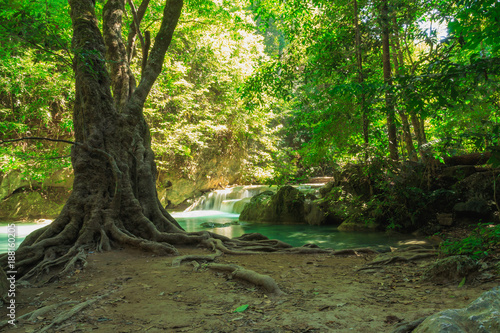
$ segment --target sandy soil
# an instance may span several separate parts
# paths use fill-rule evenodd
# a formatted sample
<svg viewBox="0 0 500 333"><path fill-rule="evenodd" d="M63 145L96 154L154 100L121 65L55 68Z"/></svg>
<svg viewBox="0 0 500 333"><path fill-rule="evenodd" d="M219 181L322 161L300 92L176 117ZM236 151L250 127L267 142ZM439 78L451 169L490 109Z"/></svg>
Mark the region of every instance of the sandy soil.
<svg viewBox="0 0 500 333"><path fill-rule="evenodd" d="M31 320L21 320L16 327L8 326L2 329L7 332L39 332L57 317L77 304L99 296L106 295L73 315L67 320L50 328L48 332L263 332L390 332L401 322L408 322L437 312L444 309L464 307L485 291L499 284L500 279L459 287L457 283L446 285L425 284L419 280L424 269L432 262L432 258L406 263L396 263L373 269L357 271L375 258L375 255L352 256L333 256L328 254L300 255L295 254L225 255L216 260L220 263L234 263L274 278L285 295L277 297L267 295L256 287L245 282L231 279L225 274L201 268L197 273L190 264L172 267L172 257L159 257L129 249L89 254L87 267L69 277L48 285L18 285L17 302L17 317L45 306L67 301L76 303L63 305L56 310L37 316ZM181 249L182 254L210 254L204 249ZM1 320L7 318L5 305L0 311ZM242 312L235 311L245 305L249 306Z"/></svg>

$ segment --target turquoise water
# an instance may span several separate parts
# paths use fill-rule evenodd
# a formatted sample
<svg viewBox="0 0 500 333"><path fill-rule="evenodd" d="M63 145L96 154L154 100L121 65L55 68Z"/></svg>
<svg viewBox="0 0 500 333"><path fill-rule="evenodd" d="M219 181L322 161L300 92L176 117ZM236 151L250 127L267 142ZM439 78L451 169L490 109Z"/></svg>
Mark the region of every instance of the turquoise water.
<svg viewBox="0 0 500 333"><path fill-rule="evenodd" d="M289 225L277 225L258 223L239 222L239 225L234 225L226 227L213 228L209 228L201 226L202 223L225 223L238 222L239 214L233 214L216 211L194 211L190 212L173 213L172 215L186 231L192 232L197 231L206 230L232 238L241 236L245 233L259 232L271 239L278 239L294 246L301 246L308 243L315 244L323 248L332 248L336 250L343 249L365 247L370 247L376 249L385 249L391 246L400 246L402 243L414 238L407 235L390 235L380 232L343 232L332 226L315 226L299 224Z"/></svg>
<svg viewBox="0 0 500 333"><path fill-rule="evenodd" d="M8 248L8 236L7 232L9 224L15 224L15 244L17 248L29 233L50 223L52 220L41 220L40 223L13 222L0 222L0 253L6 252Z"/></svg>
<svg viewBox="0 0 500 333"><path fill-rule="evenodd" d="M237 225L233 225L225 227L216 227L221 224L238 222L239 215L217 211L199 211L172 213L172 215L186 231L190 232L206 230L232 238L248 233L258 232L272 239L278 239L294 246L301 246L308 243L315 244L323 248L344 249L349 248L370 247L376 249L385 249L391 246L398 246L412 238L406 235L389 235L378 232L342 232L331 226L289 225L278 225L241 222ZM44 220L43 223L24 223L14 222L16 226L16 247L20 244L29 233L48 224L51 220ZM0 253L7 251L7 223L0 223ZM218 224L210 227L211 223Z"/></svg>

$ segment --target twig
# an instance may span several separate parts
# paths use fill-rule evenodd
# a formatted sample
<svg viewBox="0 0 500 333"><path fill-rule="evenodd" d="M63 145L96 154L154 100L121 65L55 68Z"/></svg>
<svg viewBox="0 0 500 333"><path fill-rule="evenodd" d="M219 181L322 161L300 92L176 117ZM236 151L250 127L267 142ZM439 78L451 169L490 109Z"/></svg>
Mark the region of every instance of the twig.
<svg viewBox="0 0 500 333"><path fill-rule="evenodd" d="M61 142L70 144L75 145L82 144L77 142L67 140L55 139L44 137L21 137L23 138L4 140L0 140L0 144L7 143L16 142L26 140L42 140L56 142Z"/></svg>

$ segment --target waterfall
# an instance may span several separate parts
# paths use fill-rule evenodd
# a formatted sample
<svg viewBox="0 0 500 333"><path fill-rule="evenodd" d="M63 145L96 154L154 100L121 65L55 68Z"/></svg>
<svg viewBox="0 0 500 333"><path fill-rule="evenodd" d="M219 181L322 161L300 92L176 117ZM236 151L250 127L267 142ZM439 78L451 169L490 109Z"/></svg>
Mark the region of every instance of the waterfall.
<svg viewBox="0 0 500 333"><path fill-rule="evenodd" d="M206 211L216 211L228 213L240 214L246 204L250 201L251 197L268 190L275 192L277 190L276 186L254 185L250 185L246 186L235 186L220 190L216 190L209 192L194 200L194 201L185 211L185 212L205 210ZM306 195L308 193L318 195L318 190L324 184L303 184L293 186Z"/></svg>
<svg viewBox="0 0 500 333"><path fill-rule="evenodd" d="M270 189L270 186L252 185L247 186L237 186L220 190L215 190L205 194L195 200L194 203L185 210L187 212L197 210L211 210L237 214L241 213L245 204L250 201L250 198L260 193Z"/></svg>

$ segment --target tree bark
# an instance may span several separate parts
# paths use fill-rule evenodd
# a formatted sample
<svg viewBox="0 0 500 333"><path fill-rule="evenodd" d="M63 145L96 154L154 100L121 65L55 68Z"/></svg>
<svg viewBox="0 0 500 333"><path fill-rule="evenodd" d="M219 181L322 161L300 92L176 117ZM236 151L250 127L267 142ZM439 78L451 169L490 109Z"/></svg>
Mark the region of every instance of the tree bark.
<svg viewBox="0 0 500 333"><path fill-rule="evenodd" d="M395 111L392 90L392 84L390 46L389 12L387 0L382 0L381 4L381 20L382 36L383 58L383 65L384 81L386 85L386 90L385 97L387 113L387 122L389 146L388 146L391 159L396 161L399 159L398 152L398 146L396 129L395 118Z"/></svg>
<svg viewBox="0 0 500 333"><path fill-rule="evenodd" d="M409 160L413 161L417 161L418 159L412 137L409 123L407 114L405 110L401 107L397 108L401 120L403 132L403 137L408 155ZM396 75L399 75L402 67L404 66L404 59L402 51L400 46L398 28L397 21L394 16L392 19L393 24L394 38L393 46L394 44L393 61Z"/></svg>
<svg viewBox="0 0 500 333"><path fill-rule="evenodd" d="M364 82L363 69L362 55L361 50L361 34L359 25L357 0L354 0L353 4L354 14L355 39L356 49L356 54L358 74L358 83L362 86ZM362 114L363 133L364 143L367 148L369 144L369 122L366 107L366 97L364 91L361 94L360 106ZM368 157L366 154L366 158Z"/></svg>

